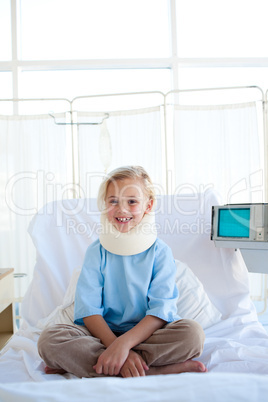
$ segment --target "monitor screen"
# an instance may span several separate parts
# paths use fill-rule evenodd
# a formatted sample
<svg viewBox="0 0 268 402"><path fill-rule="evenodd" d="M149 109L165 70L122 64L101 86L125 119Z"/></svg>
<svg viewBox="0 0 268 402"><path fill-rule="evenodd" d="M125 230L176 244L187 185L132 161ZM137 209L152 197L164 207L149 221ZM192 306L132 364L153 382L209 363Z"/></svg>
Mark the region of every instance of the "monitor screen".
<svg viewBox="0 0 268 402"><path fill-rule="evenodd" d="M232 208L230 209L219 209L218 224L218 237L229 237L250 238L250 208Z"/></svg>

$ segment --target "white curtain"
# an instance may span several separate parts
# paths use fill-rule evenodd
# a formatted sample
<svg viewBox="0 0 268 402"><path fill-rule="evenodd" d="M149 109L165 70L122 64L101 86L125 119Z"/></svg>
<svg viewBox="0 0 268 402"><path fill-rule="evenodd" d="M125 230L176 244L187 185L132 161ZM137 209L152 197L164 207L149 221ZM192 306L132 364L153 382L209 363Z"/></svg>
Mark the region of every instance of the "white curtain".
<svg viewBox="0 0 268 402"><path fill-rule="evenodd" d="M132 164L135 165L142 165L148 172L152 178L153 182L157 185L160 192L165 192L164 181L164 173L165 169L163 157L163 141L161 127L161 120L162 112L160 107L154 107L139 110L110 112L108 118L104 121L108 130L107 134L110 140L110 149L101 149L101 147L108 147L108 143L100 143L100 138L102 125L83 125L79 126L79 162L80 180L82 193L88 197L96 197L99 185L105 172L105 167L99 153L108 151L110 163L107 170L109 171L119 166ZM104 114L78 113L78 122L88 122L101 121Z"/></svg>
<svg viewBox="0 0 268 402"><path fill-rule="evenodd" d="M16 297L23 295L32 275L36 255L32 242L27 232L28 225L34 214L46 203L60 196L64 190L64 186L70 181L66 167L66 161L69 155L68 140L66 136L65 127L56 125L50 116L0 116L0 148L1 156L0 161L1 171L0 191L1 197L0 212L1 216L0 237L1 250L0 257L0 267L13 267L16 273L27 273L27 278L15 281L16 291ZM65 117L60 115L60 119Z"/></svg>
<svg viewBox="0 0 268 402"><path fill-rule="evenodd" d="M242 104L218 106L174 106L174 136L176 191L186 191L194 194L200 191L212 188L220 194L223 203L265 202L264 187L264 143L263 132L259 126L261 121L258 117L256 102ZM254 299L262 297L259 291L263 286L263 275L250 273L251 294Z"/></svg>
<svg viewBox="0 0 268 402"><path fill-rule="evenodd" d="M256 102L241 104L217 106L174 106L174 138L176 186L177 191L182 191L183 187L187 190L197 191L211 187L220 193L224 202L234 203L239 202L262 202L264 198L263 188L264 184L263 175L263 138L258 126Z"/></svg>

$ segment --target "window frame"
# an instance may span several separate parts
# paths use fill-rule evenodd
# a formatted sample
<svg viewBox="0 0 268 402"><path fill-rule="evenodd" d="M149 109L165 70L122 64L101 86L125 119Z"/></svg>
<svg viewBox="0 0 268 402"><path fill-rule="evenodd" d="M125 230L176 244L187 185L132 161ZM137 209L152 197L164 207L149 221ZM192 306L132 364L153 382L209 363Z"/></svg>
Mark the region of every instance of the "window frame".
<svg viewBox="0 0 268 402"><path fill-rule="evenodd" d="M59 70L81 70L85 69L89 70L104 69L148 69L163 68L171 70L171 85L170 90L180 90L179 69L187 67L195 68L198 67L242 67L268 67L268 58L255 57L243 58L181 58L178 53L177 46L176 0L168 0L170 29L169 35L170 41L171 56L164 58L121 59L60 60L32 60L30 61L20 60L18 52L19 50L19 30L20 0L10 0L11 14L12 59L9 61L0 61L0 71L12 72L12 99L19 99L19 86L20 74L22 71ZM13 107L13 113L18 115L18 103L14 102Z"/></svg>

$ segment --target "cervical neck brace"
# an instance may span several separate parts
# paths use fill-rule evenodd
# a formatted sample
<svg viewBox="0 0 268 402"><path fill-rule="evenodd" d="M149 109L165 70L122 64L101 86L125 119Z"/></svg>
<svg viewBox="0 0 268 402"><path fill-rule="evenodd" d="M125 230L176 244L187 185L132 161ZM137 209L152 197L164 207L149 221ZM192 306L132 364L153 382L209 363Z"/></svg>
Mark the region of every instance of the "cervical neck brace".
<svg viewBox="0 0 268 402"><path fill-rule="evenodd" d="M100 242L103 247L108 251L114 254L125 256L135 255L144 251L148 249L155 242L157 235L155 224L155 218L154 213L145 214L141 222L133 228L128 232L124 233L119 232L108 220L107 216L103 213L101 216L101 233L99 237Z"/></svg>

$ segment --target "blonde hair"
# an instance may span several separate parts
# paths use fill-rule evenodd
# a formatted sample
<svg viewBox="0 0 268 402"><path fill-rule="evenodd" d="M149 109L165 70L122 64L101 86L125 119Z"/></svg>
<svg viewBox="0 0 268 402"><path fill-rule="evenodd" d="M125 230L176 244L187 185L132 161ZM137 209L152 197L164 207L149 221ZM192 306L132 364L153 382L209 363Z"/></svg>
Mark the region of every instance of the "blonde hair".
<svg viewBox="0 0 268 402"><path fill-rule="evenodd" d="M145 192L149 200L153 200L155 203L155 192L153 184L150 177L143 167L139 166L122 166L124 167L117 168L112 171L108 175L101 184L99 190L97 201L98 203L98 207L100 211L105 209L105 200L109 184L115 181L120 180L129 179L140 180L144 187Z"/></svg>

